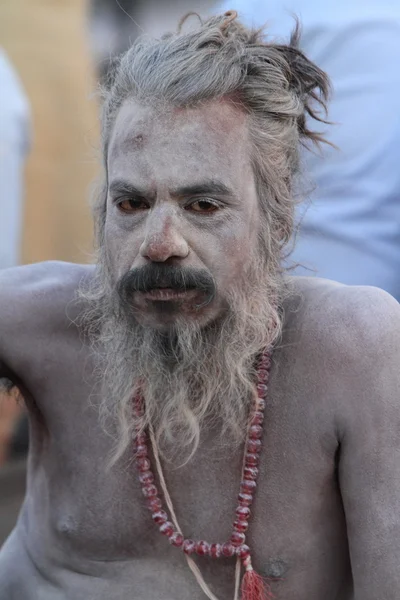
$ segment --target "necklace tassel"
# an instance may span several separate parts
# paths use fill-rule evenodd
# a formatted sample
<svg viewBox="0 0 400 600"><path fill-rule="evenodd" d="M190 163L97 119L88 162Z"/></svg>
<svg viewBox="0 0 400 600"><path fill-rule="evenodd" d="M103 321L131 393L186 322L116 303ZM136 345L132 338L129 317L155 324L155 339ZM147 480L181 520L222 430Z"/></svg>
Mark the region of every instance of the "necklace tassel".
<svg viewBox="0 0 400 600"><path fill-rule="evenodd" d="M241 600L272 600L273 597L268 584L253 568L252 566L250 557L247 557L243 562L245 569L245 573L242 580L241 593Z"/></svg>

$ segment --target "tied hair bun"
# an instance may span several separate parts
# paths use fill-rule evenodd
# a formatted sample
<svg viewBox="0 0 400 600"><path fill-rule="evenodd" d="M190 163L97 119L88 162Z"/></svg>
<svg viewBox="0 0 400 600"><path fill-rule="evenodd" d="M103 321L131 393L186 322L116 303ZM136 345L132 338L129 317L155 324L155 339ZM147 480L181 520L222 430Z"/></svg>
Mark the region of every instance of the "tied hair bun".
<svg viewBox="0 0 400 600"><path fill-rule="evenodd" d="M231 23L237 19L238 15L237 11L233 10L228 10L230 11L225 12L223 16L226 17L222 24L221 24L220 28L223 32L228 28Z"/></svg>
<svg viewBox="0 0 400 600"><path fill-rule="evenodd" d="M219 28L220 28L221 32L225 32L229 28L230 24L238 18L238 12L234 10L227 10L222 16L223 20ZM183 26L190 17L195 16L199 21L201 26L203 26L204 22L200 15L196 11L192 11L187 13L179 20L177 28L177 34L181 34Z"/></svg>

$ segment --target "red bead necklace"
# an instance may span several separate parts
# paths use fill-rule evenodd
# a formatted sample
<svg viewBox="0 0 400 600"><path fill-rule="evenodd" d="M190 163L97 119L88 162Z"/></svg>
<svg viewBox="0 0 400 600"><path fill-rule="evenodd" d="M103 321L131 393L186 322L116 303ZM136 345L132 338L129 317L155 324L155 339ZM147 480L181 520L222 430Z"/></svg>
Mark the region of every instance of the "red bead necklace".
<svg viewBox="0 0 400 600"><path fill-rule="evenodd" d="M136 395L134 410L137 421L137 432L134 442L134 448L136 461L143 494L147 500L147 505L152 514L153 521L159 528L160 532L168 538L171 545L182 549L186 555L196 554L200 556L209 556L213 558L237 556L242 562L245 572L242 584L242 600L262 600L271 596L268 587L260 576L256 574L251 565L251 552L249 547L246 543L246 535L253 497L257 484L259 458L261 449L265 404L271 364L271 351L265 350L258 361L257 372L256 396L249 423L249 427L245 447L242 477L235 518L230 539L224 543L209 543L203 540L197 541L187 538L174 526L165 510L157 488L152 470L147 443L148 437L141 429L141 420L144 415L144 400L141 394Z"/></svg>

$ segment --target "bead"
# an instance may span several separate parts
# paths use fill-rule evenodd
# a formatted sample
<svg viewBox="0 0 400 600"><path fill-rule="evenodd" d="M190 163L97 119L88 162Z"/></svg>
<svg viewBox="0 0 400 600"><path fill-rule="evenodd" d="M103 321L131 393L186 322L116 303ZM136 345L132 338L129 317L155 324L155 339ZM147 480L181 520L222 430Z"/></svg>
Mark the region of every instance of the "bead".
<svg viewBox="0 0 400 600"><path fill-rule="evenodd" d="M162 523L159 528L161 533L164 535L168 536L166 537L171 537L175 531L172 523L168 521L167 521L163 523Z"/></svg>
<svg viewBox="0 0 400 600"><path fill-rule="evenodd" d="M152 472L150 471L146 471L139 474L139 480L142 485L146 485L150 484L154 482L154 476Z"/></svg>
<svg viewBox="0 0 400 600"><path fill-rule="evenodd" d="M258 455L253 453L247 453L245 457L245 466L255 467L258 465L259 459Z"/></svg>
<svg viewBox="0 0 400 600"><path fill-rule="evenodd" d="M243 545L243 542L244 544L246 538L244 533L238 532L236 531L232 533L230 540L233 546L237 547Z"/></svg>
<svg viewBox="0 0 400 600"><path fill-rule="evenodd" d="M252 494L256 490L257 484L255 480L243 480L240 487L241 491L242 492L246 494Z"/></svg>
<svg viewBox="0 0 400 600"><path fill-rule="evenodd" d="M146 434L143 432L141 433L139 433L136 437L136 444L137 446L146 444L147 440Z"/></svg>
<svg viewBox="0 0 400 600"><path fill-rule="evenodd" d="M251 479L256 480L259 472L257 467L253 467L247 466L244 469L244 478L247 479Z"/></svg>
<svg viewBox="0 0 400 600"><path fill-rule="evenodd" d="M160 525L164 523L168 520L168 516L166 512L162 510L160 511L154 512L152 516L153 519L156 524Z"/></svg>
<svg viewBox="0 0 400 600"><path fill-rule="evenodd" d="M257 372L258 378L258 382L261 383L265 383L269 376L269 372L267 369L263 368L259 368Z"/></svg>
<svg viewBox="0 0 400 600"><path fill-rule="evenodd" d="M261 438L262 434L262 427L259 425L251 425L249 431L249 438L252 439L257 439Z"/></svg>
<svg viewBox="0 0 400 600"><path fill-rule="evenodd" d="M183 543L183 551L187 554L189 555L194 553L196 548L196 544L193 540L189 539L185 539Z"/></svg>
<svg viewBox="0 0 400 600"><path fill-rule="evenodd" d="M150 470L151 465L149 459L144 457L142 458L138 458L137 461L137 465L140 472L142 472Z"/></svg>
<svg viewBox="0 0 400 600"><path fill-rule="evenodd" d="M169 538L170 544L176 547L182 547L184 540L184 538L182 534L178 532L174 532Z"/></svg>
<svg viewBox="0 0 400 600"><path fill-rule="evenodd" d="M257 405L258 410L260 411L264 411L266 406L265 401L263 398L258 398Z"/></svg>
<svg viewBox="0 0 400 600"><path fill-rule="evenodd" d="M251 511L250 510L248 507L249 506L240 505L236 510L236 514L239 520L243 521L247 521L250 516Z"/></svg>
<svg viewBox="0 0 400 600"><path fill-rule="evenodd" d="M267 384L259 383L257 385L257 393L259 398L265 398L267 394L268 388Z"/></svg>
<svg viewBox="0 0 400 600"><path fill-rule="evenodd" d="M243 560L246 567L246 560L250 561L250 548L245 544L246 534L249 526L250 508L253 501L253 494L257 486L259 455L262 448L263 423L264 419L265 399L268 389L269 369L271 365L270 354L264 353L259 361L256 386L258 397L255 402L249 428L244 460L243 479L240 485L239 504L236 510L236 519L233 525L233 530L230 540L223 544L215 543L210 545L205 540L197 541L189 539L184 539L183 535L175 529L174 525L168 519L168 515L162 508L162 502L158 494L154 476L151 470L151 463L148 457L149 449L148 438L143 430L144 420L144 401L141 395L137 396L134 411L137 417L137 423L135 423L136 437L133 443L142 491L147 500L147 506L152 512L152 518L159 527L161 533L167 537L173 546L180 547L188 555L195 553L201 556L211 556L212 558L237 556Z"/></svg>
<svg viewBox="0 0 400 600"><path fill-rule="evenodd" d="M222 544L221 552L224 557L232 557L235 553L235 547L229 542Z"/></svg>
<svg viewBox="0 0 400 600"><path fill-rule="evenodd" d="M147 504L148 508L153 512L155 512L159 511L162 507L162 502L160 498L161 497L155 496L148 499Z"/></svg>
<svg viewBox="0 0 400 600"><path fill-rule="evenodd" d="M148 453L148 450L146 445L138 445L136 448L136 455L138 458L142 457L146 457Z"/></svg>
<svg viewBox="0 0 400 600"><path fill-rule="evenodd" d="M251 454L259 453L261 450L262 444L260 439L253 439L255 440L249 439L247 445L247 449L248 453L253 453Z"/></svg>
<svg viewBox="0 0 400 600"><path fill-rule="evenodd" d="M144 414L143 407L138 404L135 407L134 412L134 416L138 421L142 419L144 416ZM136 426L140 427L140 423Z"/></svg>
<svg viewBox="0 0 400 600"><path fill-rule="evenodd" d="M244 544L237 548L237 555L242 559L243 559L247 558L250 554L250 547Z"/></svg>
<svg viewBox="0 0 400 600"><path fill-rule="evenodd" d="M241 520L237 519L236 521L235 519L233 526L235 530L240 532L243 533L247 531L248 527L248 521L244 520Z"/></svg>
<svg viewBox="0 0 400 600"><path fill-rule="evenodd" d="M270 368L271 364L271 357L267 354L263 354L260 360L260 362L259 364L260 368L268 370Z"/></svg>
<svg viewBox="0 0 400 600"><path fill-rule="evenodd" d="M210 548L209 544L207 542L203 541L199 541L196 545L196 553L201 556L204 556L209 554Z"/></svg>
<svg viewBox="0 0 400 600"><path fill-rule="evenodd" d="M253 497L251 494L247 494L242 492L240 492L238 496L240 506L249 506L251 505L253 501Z"/></svg>
<svg viewBox="0 0 400 600"><path fill-rule="evenodd" d="M264 416L263 412L259 411L257 411L253 414L252 419L252 425L262 425L262 424L264 420Z"/></svg>
<svg viewBox="0 0 400 600"><path fill-rule="evenodd" d="M268 381L270 374L270 364L265 363L261 365L257 372L258 378L258 382L260 383L264 383Z"/></svg>
<svg viewBox="0 0 400 600"><path fill-rule="evenodd" d="M143 494L146 498L150 498L158 495L158 491L155 485L151 484L150 484L142 487L142 490Z"/></svg>
<svg viewBox="0 0 400 600"><path fill-rule="evenodd" d="M210 556L213 558L218 558L221 556L222 548L221 544L217 543L213 543L210 547Z"/></svg>

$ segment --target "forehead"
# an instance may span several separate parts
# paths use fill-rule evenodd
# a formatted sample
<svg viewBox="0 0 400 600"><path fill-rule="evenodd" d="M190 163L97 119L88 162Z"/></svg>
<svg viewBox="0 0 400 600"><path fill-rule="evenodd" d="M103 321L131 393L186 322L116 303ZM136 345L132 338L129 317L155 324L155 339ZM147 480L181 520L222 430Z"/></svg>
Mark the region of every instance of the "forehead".
<svg viewBox="0 0 400 600"><path fill-rule="evenodd" d="M227 100L223 101L212 101L195 108L171 108L163 111L138 104L132 101L125 102L118 113L111 137L108 152L108 168L109 178L127 177L145 185L156 185L162 181L171 185L188 183L202 178L223 180L237 186L245 171L250 171L250 157L246 114Z"/></svg>

